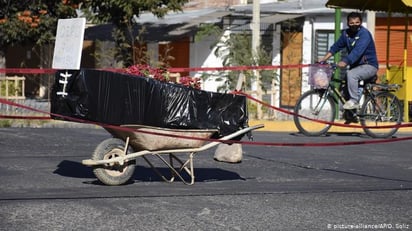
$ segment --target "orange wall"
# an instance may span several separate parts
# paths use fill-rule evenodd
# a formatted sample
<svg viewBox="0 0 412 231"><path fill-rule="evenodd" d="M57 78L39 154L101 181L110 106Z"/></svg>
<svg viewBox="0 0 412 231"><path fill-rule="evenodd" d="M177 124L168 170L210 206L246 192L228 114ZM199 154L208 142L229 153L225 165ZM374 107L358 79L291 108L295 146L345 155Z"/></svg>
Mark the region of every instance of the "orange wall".
<svg viewBox="0 0 412 231"><path fill-rule="evenodd" d="M404 48L406 18L391 18L390 21L391 25L390 29L389 48L389 59L387 56L387 45L388 41L387 34L388 24L388 20L385 16L384 18L376 18L375 37L376 47L379 61L381 65L385 65L387 60L388 59L390 65L394 65L398 66L403 64ZM409 27L407 37L408 57L407 62L410 67L412 64L412 48L411 44L412 28L410 25ZM380 74L382 71L380 69Z"/></svg>

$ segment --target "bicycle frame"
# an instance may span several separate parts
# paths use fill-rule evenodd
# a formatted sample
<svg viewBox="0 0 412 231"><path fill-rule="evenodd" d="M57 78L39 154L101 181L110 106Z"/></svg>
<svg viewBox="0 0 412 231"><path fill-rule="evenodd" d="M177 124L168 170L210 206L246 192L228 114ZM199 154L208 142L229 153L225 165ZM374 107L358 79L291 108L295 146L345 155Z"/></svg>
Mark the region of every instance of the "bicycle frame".
<svg viewBox="0 0 412 231"><path fill-rule="evenodd" d="M339 103L345 104L346 100L339 89L339 87L337 87L336 88L335 83L339 83L340 84L344 82L343 80L337 79L332 78L327 89L325 89L326 93L327 94L323 97L327 98L330 95L335 103L337 105L335 105L338 110L336 110L336 113L335 118L338 118L340 109L339 108ZM324 100L323 102L325 102Z"/></svg>
<svg viewBox="0 0 412 231"><path fill-rule="evenodd" d="M338 110L336 110L337 114L336 117L340 113L338 112L343 110L339 109L339 103L343 104L347 101L342 94L339 88L335 86L335 82L341 84L346 82L344 80L336 79L332 78L327 89L324 90L328 92L327 93L326 98L329 94L333 99L336 104L336 107L338 107ZM379 92L390 91L396 91L396 90L398 86L392 86L380 91L374 91L373 88L374 84L369 83L367 83L359 87L363 89L362 94L365 99L368 97L373 101L373 105L377 107L378 108L380 112L384 111L376 101L376 100L374 96L375 95ZM356 116L361 117L364 116L357 113L353 113ZM375 84L377 87L378 85Z"/></svg>

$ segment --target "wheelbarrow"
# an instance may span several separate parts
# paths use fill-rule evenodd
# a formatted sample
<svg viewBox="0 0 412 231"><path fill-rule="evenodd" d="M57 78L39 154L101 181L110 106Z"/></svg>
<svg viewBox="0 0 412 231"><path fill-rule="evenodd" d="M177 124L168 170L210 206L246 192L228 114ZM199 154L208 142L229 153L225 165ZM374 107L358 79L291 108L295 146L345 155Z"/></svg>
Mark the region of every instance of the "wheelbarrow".
<svg viewBox="0 0 412 231"><path fill-rule="evenodd" d="M244 128L218 139L208 140L219 130L211 129L171 129L140 125L123 125L118 128L105 127L105 129L114 136L103 141L94 149L91 159L82 160L82 164L93 167L93 172L98 179L103 183L107 185L120 185L128 182L134 173L136 161L137 157L142 157L156 173L166 182L173 182L177 176L184 184L193 185L195 181L194 164L194 157L196 153L207 150L220 144L257 129L264 127L264 125L257 125ZM146 156L148 155L157 156L170 170L170 175L166 176L159 171L150 160ZM169 157L168 159L163 157L165 155ZM178 165L175 165L177 161Z"/></svg>

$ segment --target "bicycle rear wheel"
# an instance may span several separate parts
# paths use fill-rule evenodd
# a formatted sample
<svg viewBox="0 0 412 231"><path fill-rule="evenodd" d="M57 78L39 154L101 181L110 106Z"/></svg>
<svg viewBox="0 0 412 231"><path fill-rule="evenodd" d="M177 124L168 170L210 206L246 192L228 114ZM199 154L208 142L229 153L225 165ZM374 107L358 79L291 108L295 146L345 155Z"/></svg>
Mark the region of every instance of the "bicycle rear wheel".
<svg viewBox="0 0 412 231"><path fill-rule="evenodd" d="M386 138L391 136L395 134L398 129L397 125L401 124L402 118L402 109L401 105L399 101L395 95L389 92L379 92L374 98L368 97L363 104L359 115L360 117L360 121L362 126L395 126L388 128L368 128L364 127L363 129L366 134L374 138Z"/></svg>
<svg viewBox="0 0 412 231"><path fill-rule="evenodd" d="M303 134L307 136L319 136L325 134L330 128L332 124L327 124L333 122L335 118L336 110L333 98L329 95L325 89L314 89L304 93L298 100L295 106L294 111L294 121L295 125L299 131ZM315 120L318 120L329 123L323 123Z"/></svg>

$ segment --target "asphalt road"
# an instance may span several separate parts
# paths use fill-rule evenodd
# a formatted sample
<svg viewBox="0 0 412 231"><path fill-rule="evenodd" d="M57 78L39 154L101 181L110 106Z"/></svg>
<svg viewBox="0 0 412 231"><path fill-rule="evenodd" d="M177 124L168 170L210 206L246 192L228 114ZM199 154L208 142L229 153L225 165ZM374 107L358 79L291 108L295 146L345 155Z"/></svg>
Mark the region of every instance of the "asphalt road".
<svg viewBox="0 0 412 231"><path fill-rule="evenodd" d="M96 146L111 135L101 128L0 128L0 230L204 230L412 230L412 161L410 133L400 133L396 136L407 140L380 143L360 133L334 133L324 137L305 137L298 134L281 132L254 132L254 141L266 143L266 145L243 145L243 160L239 165L213 161L214 148L195 155L196 183L190 187L179 181L169 183L163 182L141 158L137 159L136 171L130 184L119 186L106 186L97 181L90 167L81 165L81 160L88 159ZM307 146L307 144L337 142L342 145ZM343 145L348 140L363 143L358 145ZM159 164L159 170L163 172L168 169ZM282 143L299 145L295 146L281 146Z"/></svg>

